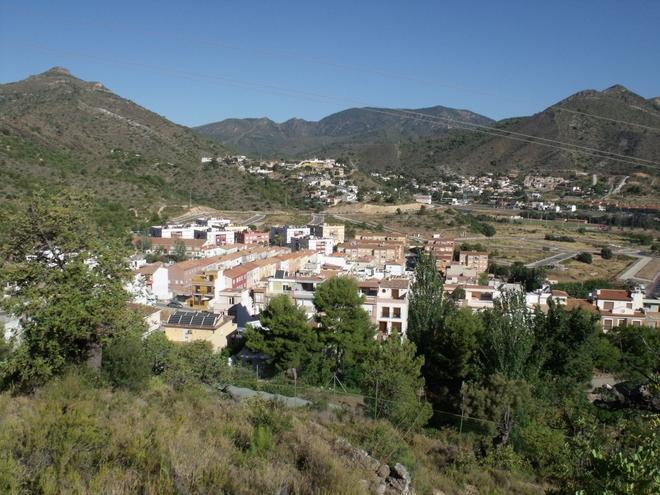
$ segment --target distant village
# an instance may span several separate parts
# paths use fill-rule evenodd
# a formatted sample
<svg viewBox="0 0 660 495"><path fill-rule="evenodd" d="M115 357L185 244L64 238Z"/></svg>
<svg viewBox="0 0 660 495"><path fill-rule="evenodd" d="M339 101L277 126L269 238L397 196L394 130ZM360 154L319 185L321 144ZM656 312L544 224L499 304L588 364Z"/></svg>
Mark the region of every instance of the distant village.
<svg viewBox="0 0 660 495"><path fill-rule="evenodd" d="M440 180L428 180L392 172L369 172L368 177L378 186L360 187L354 177L356 169L337 160L312 158L294 162L279 160L255 160L241 155L220 158L204 157L200 160L204 164L219 164L233 166L246 173L259 177L267 177L273 180L293 179L304 186L306 203L323 207L333 206L342 203L354 203L360 201L385 202L394 203L413 200L422 204L440 204L457 205L482 204L496 207L560 213L575 213L578 208L603 212L622 205L604 198L608 192L615 191L616 186L603 184L597 175L582 174L571 179L556 176L483 173L475 176L465 176L453 174Z"/></svg>

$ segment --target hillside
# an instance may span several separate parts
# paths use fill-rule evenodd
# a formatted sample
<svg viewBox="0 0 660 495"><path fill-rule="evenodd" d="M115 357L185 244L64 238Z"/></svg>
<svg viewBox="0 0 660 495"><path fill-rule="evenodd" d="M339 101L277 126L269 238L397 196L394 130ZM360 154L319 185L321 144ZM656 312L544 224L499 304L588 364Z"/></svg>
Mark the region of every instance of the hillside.
<svg viewBox="0 0 660 495"><path fill-rule="evenodd" d="M350 158L366 169L393 169L421 175L432 175L442 170L467 173L518 170L566 173L576 170L619 174L637 171L648 172L654 169L605 160L580 153L563 151L526 142L527 138L518 135L513 139L484 133L459 129L460 122L448 123L447 118L470 124L488 125L504 131L512 132L660 162L660 108L660 98L645 99L618 84L603 91L589 90L579 92L532 116L507 119L496 123L472 112L436 107L411 111L380 109L350 109L327 117L316 123L293 119L279 125L267 119L232 119L198 128L198 132L247 153L270 156L315 154ZM425 114L440 118L431 124L418 114Z"/></svg>
<svg viewBox="0 0 660 495"><path fill-rule="evenodd" d="M617 85L602 91L591 90L579 92L532 116L504 120L497 123L495 128L542 138L654 161L660 161L660 131L648 128L660 129L660 108L656 99L647 100L621 86ZM575 152L567 152L518 140L476 132L463 131L438 139L429 139L406 144L400 148L400 159L390 165L427 173L440 169L470 172L484 171L517 170L568 173L576 170L619 174L637 171L653 173L654 169L602 159ZM527 139L517 134L516 138Z"/></svg>
<svg viewBox="0 0 660 495"><path fill-rule="evenodd" d="M94 387L91 380L73 374L54 381L31 396L21 397L0 394L0 447L4 455L0 461L0 487L3 493L24 493L203 494L207 493L354 494L381 493L379 486L392 495L404 493L462 495L485 493L542 494L540 485L528 482L525 476L480 464L471 450L469 440L419 434L406 435L406 439L385 420L373 421L348 414L335 415L327 411L289 410L254 399L239 403L206 387L188 385L185 390L177 391L157 380L146 390L138 392ZM412 490L406 490L392 468L400 461L410 473ZM394 484L379 477L377 473L386 475Z"/></svg>
<svg viewBox="0 0 660 495"><path fill-rule="evenodd" d="M229 119L194 128L199 133L252 156L264 155L275 157L298 158L316 154L337 156L348 151L355 152L373 148L388 147L393 143L447 134L452 127L451 122L441 119L457 119L477 124L489 124L493 120L469 111L437 106L413 110L378 108L351 108L328 116L318 121L308 121L300 119L291 119L280 124L266 118L252 119ZM429 116L437 120L429 120L424 116Z"/></svg>
<svg viewBox="0 0 660 495"><path fill-rule="evenodd" d="M0 190L5 197L18 197L35 188L67 186L93 192L100 198L118 202L125 206L145 206L162 202L187 202L189 198L216 206L263 206L263 197L278 203L279 194L265 194L262 185L231 167L201 165L200 158L205 155L222 156L227 152L224 148L114 93L100 83L83 81L73 76L65 69L57 67L18 82L0 85Z"/></svg>

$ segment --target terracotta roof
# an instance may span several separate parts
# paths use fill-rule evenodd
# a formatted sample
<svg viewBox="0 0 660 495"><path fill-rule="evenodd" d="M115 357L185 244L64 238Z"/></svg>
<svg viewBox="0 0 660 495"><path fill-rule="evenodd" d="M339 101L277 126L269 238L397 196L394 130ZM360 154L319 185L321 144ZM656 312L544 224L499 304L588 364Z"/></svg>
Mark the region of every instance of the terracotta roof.
<svg viewBox="0 0 660 495"><path fill-rule="evenodd" d="M552 290L551 292L553 297L567 297L570 295L566 292L561 290Z"/></svg>
<svg viewBox="0 0 660 495"><path fill-rule="evenodd" d="M631 298L626 290L599 289L598 289L596 293L598 300L609 300L630 301Z"/></svg>
<svg viewBox="0 0 660 495"><path fill-rule="evenodd" d="M384 288L388 288L403 289L408 288L410 281L407 279L390 279L386 280L381 280L380 287Z"/></svg>
<svg viewBox="0 0 660 495"><path fill-rule="evenodd" d="M154 263L145 265L141 267L137 270L140 274L145 275L153 275L154 272L164 264L161 262L156 262Z"/></svg>

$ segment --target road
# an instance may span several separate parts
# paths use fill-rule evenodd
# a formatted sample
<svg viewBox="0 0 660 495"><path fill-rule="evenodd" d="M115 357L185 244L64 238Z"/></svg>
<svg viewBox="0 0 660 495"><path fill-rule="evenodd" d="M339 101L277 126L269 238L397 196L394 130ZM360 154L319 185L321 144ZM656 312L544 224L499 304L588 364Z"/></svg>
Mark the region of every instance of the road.
<svg viewBox="0 0 660 495"><path fill-rule="evenodd" d="M579 253L575 251L571 251L569 252L562 252L534 262L529 263L525 265L528 268L539 268L539 267L555 265L562 262L574 257Z"/></svg>
<svg viewBox="0 0 660 495"><path fill-rule="evenodd" d="M266 215L263 213L258 213L247 219L242 222L245 225L256 225L262 221L264 219Z"/></svg>

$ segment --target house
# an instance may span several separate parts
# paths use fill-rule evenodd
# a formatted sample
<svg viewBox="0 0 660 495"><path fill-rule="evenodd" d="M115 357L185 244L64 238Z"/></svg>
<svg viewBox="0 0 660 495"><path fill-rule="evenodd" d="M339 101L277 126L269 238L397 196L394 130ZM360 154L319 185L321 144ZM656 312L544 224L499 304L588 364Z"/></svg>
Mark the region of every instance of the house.
<svg viewBox="0 0 660 495"><path fill-rule="evenodd" d="M206 239L183 239L159 237L150 237L141 242L146 242L150 246L146 251L153 254L159 252L168 255L174 255L179 244L185 246L185 253L187 257L194 258L199 258L205 255L204 247L206 243Z"/></svg>
<svg viewBox="0 0 660 495"><path fill-rule="evenodd" d="M139 314L143 319L147 327L147 335L160 329L161 325L161 320L162 310L156 307L139 304L128 303L129 308Z"/></svg>
<svg viewBox="0 0 660 495"><path fill-rule="evenodd" d="M164 332L167 338L173 342L182 343L198 341L207 341L211 343L214 351L218 351L226 347L229 334L236 330L236 326L231 317L205 312L185 312L177 311L171 315L162 326Z"/></svg>
<svg viewBox="0 0 660 495"><path fill-rule="evenodd" d="M640 288L636 288L631 291L624 290L604 289L598 289L593 295L593 301L600 313L602 327L605 332L620 325L627 325L640 326L645 324L646 316L643 310L644 293Z"/></svg>
<svg viewBox="0 0 660 495"><path fill-rule="evenodd" d="M475 270L479 273L487 272L488 266L489 256L487 252L467 251L461 251L459 254L459 263L467 267Z"/></svg>
<svg viewBox="0 0 660 495"><path fill-rule="evenodd" d="M171 299L173 294L170 289L169 276L169 269L161 262L156 262L156 263L145 265L138 269L136 277L142 279L148 291L159 300L163 301Z"/></svg>
<svg viewBox="0 0 660 495"><path fill-rule="evenodd" d="M218 230L212 229L207 232L207 243L217 245L234 244L236 241L235 236L235 232L232 230Z"/></svg>
<svg viewBox="0 0 660 495"><path fill-rule="evenodd" d="M415 202L420 203L426 205L431 205L432 203L432 196L427 194L416 194L412 197L414 198Z"/></svg>

